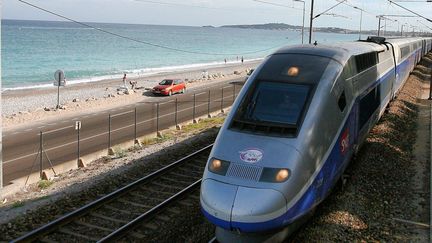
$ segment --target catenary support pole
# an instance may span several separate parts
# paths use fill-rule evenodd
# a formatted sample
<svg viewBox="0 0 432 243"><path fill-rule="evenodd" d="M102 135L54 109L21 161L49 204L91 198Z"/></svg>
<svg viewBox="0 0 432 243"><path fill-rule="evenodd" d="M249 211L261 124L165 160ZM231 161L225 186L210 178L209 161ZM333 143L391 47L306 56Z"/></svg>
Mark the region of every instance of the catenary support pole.
<svg viewBox="0 0 432 243"><path fill-rule="evenodd" d="M314 4L314 0L312 0L311 3L310 21L309 34L309 44L313 43L312 42L313 26L313 14Z"/></svg>
<svg viewBox="0 0 432 243"><path fill-rule="evenodd" d="M380 36L381 22L381 16L378 16L379 21L378 24L377 36Z"/></svg>

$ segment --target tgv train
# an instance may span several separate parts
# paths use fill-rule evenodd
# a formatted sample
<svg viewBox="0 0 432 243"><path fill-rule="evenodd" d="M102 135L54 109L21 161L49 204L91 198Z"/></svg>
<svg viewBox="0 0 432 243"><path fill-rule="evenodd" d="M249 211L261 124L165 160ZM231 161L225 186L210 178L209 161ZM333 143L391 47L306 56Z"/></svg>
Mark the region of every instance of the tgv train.
<svg viewBox="0 0 432 243"><path fill-rule="evenodd" d="M371 129L377 122L392 99L396 96L419 59L432 49L432 38L411 38L387 39L380 37L370 37L365 41L348 42L335 45L313 45L291 46L279 50L267 57L245 83L216 139L203 176L200 199L202 212L209 221L216 225L216 238L221 242L277 241L277 237L285 237L309 215L319 203L323 201L345 170L352 155L356 153Z"/></svg>

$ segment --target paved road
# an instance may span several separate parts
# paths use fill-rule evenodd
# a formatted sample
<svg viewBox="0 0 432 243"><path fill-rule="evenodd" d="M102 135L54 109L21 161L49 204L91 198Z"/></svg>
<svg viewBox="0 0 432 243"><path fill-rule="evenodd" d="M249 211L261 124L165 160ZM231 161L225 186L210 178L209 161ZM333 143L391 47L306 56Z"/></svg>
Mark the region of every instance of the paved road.
<svg viewBox="0 0 432 243"><path fill-rule="evenodd" d="M96 113L88 113L77 117L60 119L55 122L39 124L19 130L11 130L3 132L3 182L5 186L12 180L27 176L34 165L33 172L39 171L39 161L38 152L40 144L40 131L43 131L43 142L44 150L52 163L56 165L77 158L77 132L75 128L75 121L81 121L82 127L80 134L80 150L81 156L109 148L109 118L111 114L111 147L126 141L133 141L135 132L135 108L137 117L137 124L136 128L138 137L143 135L152 133L169 127L175 125L176 98L177 100L177 123L192 120L194 111L194 93L195 95L195 117L207 114L209 110L213 112L221 109L222 91L223 89L223 108L231 105L234 99L233 94L240 90L240 85L234 85L230 82L240 81L236 78L225 82L189 90L186 94L176 95L169 97L153 97L143 102ZM43 162L44 169L49 168L48 160L44 157ZM157 118L157 103L159 103L159 123ZM210 107L208 101L210 97Z"/></svg>

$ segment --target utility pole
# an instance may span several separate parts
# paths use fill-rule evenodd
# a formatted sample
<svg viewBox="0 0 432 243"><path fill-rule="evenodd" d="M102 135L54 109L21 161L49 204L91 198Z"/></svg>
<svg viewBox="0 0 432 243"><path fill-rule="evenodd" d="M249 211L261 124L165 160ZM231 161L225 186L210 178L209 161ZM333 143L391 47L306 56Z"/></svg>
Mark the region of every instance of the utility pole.
<svg viewBox="0 0 432 243"><path fill-rule="evenodd" d="M309 37L309 44L313 43L312 42L313 25L313 14L314 4L314 0L311 0L311 7L310 18Z"/></svg>
<svg viewBox="0 0 432 243"><path fill-rule="evenodd" d="M359 32L359 40L361 40L362 24L362 15L363 9L359 8L355 6L354 5L354 9L360 10L360 14L361 12L360 17Z"/></svg>
<svg viewBox="0 0 432 243"><path fill-rule="evenodd" d="M304 33L305 17L305 1L301 0L294 0L292 1L298 2L302 2L303 4L303 17L302 32L302 44L304 44Z"/></svg>
<svg viewBox="0 0 432 243"><path fill-rule="evenodd" d="M380 36L381 22L381 16L378 16L379 19L378 26L377 36Z"/></svg>

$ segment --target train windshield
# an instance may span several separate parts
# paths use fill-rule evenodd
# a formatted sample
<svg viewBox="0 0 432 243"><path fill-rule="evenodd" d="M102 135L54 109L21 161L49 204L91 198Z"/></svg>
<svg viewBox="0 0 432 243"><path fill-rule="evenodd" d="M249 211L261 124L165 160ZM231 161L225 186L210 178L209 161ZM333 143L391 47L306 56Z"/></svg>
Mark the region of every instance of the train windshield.
<svg viewBox="0 0 432 243"><path fill-rule="evenodd" d="M231 128L235 129L246 130L253 132L264 133L270 135L273 131L277 136L281 135L294 136L296 135L309 103L315 86L320 80L331 60L331 59L319 56L296 54L278 54L270 57L256 75L250 88L244 97L235 115Z"/></svg>
<svg viewBox="0 0 432 243"><path fill-rule="evenodd" d="M258 123L262 122L281 123L295 126L298 122L307 100L308 95L310 91L310 85L289 84L278 82L268 82L264 81L258 83L254 92L248 105L245 110L241 112L240 119L245 120L258 122Z"/></svg>

